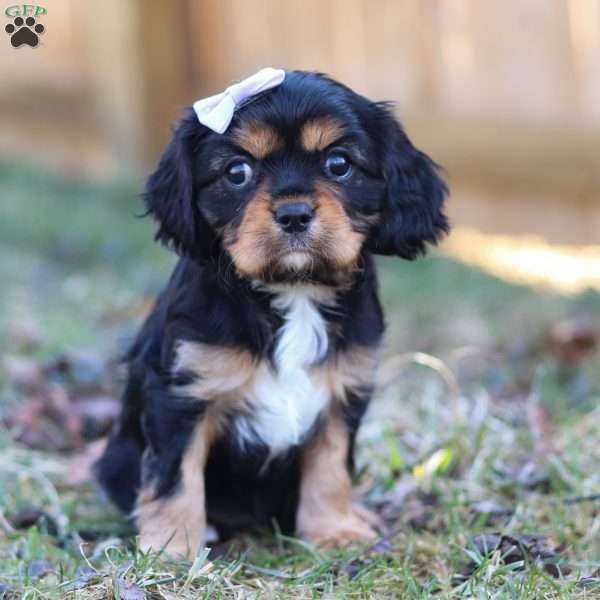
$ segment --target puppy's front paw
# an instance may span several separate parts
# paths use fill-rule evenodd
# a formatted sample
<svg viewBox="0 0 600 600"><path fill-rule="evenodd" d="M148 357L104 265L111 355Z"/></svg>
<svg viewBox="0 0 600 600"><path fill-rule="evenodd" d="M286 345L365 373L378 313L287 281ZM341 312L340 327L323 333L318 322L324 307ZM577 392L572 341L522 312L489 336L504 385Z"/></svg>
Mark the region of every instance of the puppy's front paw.
<svg viewBox="0 0 600 600"><path fill-rule="evenodd" d="M139 540L139 547L143 552L147 552L151 551L156 552L162 551L164 555L174 559L185 559L190 557L191 551L187 543L182 540L171 539L171 541L158 539L149 539L142 535Z"/></svg>
<svg viewBox="0 0 600 600"><path fill-rule="evenodd" d="M371 542L379 536L374 526L379 524L378 516L361 506L353 505L350 511L346 513L331 513L327 515L314 516L309 519L304 519L304 523L299 523L299 534L303 539L321 547L330 548L341 548L357 543Z"/></svg>
<svg viewBox="0 0 600 600"><path fill-rule="evenodd" d="M191 534L186 527L182 527L172 532L162 531L141 531L139 542L139 547L145 552L150 550L157 552L162 549L165 555L174 559L189 559L195 557L201 544L203 537L195 532Z"/></svg>

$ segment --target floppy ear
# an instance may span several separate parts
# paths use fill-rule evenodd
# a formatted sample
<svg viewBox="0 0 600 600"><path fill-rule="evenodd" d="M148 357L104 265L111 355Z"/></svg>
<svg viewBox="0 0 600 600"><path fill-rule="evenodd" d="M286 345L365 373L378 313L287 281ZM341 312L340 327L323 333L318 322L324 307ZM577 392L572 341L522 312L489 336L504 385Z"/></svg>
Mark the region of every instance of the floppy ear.
<svg viewBox="0 0 600 600"><path fill-rule="evenodd" d="M378 223L371 232L367 245L372 252L384 255L395 255L411 260L425 253L427 243L436 244L449 230L449 223L443 212L443 204L449 190L439 174L440 169L428 156L414 147L391 112L390 105L386 103L377 103L373 105L377 114L380 157L386 190L383 200Z"/></svg>
<svg viewBox="0 0 600 600"><path fill-rule="evenodd" d="M147 211L158 222L158 229L155 235L155 239L179 253L197 258L208 258L208 250L210 246L211 230L197 207L197 194L193 164L194 152L206 132L193 116L189 115L179 123L169 144L160 159L156 169L147 180L144 195Z"/></svg>

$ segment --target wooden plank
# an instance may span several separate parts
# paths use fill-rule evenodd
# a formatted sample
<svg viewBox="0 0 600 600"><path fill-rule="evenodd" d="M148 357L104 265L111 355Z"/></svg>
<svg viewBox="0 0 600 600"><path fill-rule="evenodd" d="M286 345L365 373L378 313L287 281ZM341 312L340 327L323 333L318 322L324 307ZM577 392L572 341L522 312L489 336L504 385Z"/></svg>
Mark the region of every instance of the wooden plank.
<svg viewBox="0 0 600 600"><path fill-rule="evenodd" d="M189 87L191 82L187 20L167 2L145 2L141 0L104 0L100 2L87 4L87 26L91 83L95 100L95 111L122 170L139 172L155 161L170 135L169 126L192 96Z"/></svg>

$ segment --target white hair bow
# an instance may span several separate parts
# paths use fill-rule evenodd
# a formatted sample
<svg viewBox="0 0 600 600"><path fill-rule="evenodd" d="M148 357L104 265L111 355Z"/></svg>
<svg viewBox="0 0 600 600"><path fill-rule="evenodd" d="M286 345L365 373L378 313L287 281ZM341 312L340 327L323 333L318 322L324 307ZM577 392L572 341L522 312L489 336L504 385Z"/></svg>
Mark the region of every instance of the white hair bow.
<svg viewBox="0 0 600 600"><path fill-rule="evenodd" d="M233 117L235 110L245 100L261 92L280 85L285 77L284 69L264 68L253 75L241 81L230 86L222 93L196 101L192 106L201 124L220 134L226 131Z"/></svg>

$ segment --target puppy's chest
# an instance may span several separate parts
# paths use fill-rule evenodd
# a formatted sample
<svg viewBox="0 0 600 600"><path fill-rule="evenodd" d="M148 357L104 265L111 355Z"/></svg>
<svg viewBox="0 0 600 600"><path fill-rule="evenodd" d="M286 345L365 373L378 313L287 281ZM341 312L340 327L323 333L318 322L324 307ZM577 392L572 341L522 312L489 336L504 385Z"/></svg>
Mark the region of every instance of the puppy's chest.
<svg viewBox="0 0 600 600"><path fill-rule="evenodd" d="M209 402L209 410L226 421L241 444L265 444L273 455L301 442L330 403L333 393L329 375L331 358L327 356L332 343L327 324L313 296L305 289L293 288L275 294L270 307L279 314L282 320L281 326L274 332L271 360L254 358L247 351L186 342L179 347L175 370L193 372L196 381L185 386L185 393Z"/></svg>
<svg viewBox="0 0 600 600"><path fill-rule="evenodd" d="M315 423L318 417L327 407L331 398L330 390L318 367L327 354L330 344L327 324L311 296L303 290L292 290L277 294L272 301L272 308L280 314L283 321L274 338L272 352L272 361L263 360L259 364L252 382L244 396L244 409L233 417L233 425L241 440L252 443L261 442L267 445L274 454L300 442Z"/></svg>

